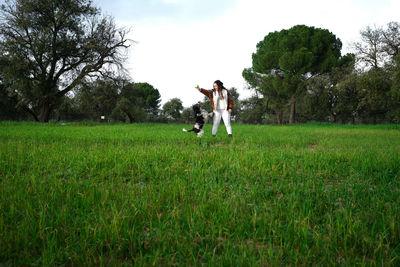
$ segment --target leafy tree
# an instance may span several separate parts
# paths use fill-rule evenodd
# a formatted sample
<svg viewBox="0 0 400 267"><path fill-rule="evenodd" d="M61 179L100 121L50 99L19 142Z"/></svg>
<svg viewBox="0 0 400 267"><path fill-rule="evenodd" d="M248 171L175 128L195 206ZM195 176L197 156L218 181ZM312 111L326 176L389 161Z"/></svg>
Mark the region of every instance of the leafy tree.
<svg viewBox="0 0 400 267"><path fill-rule="evenodd" d="M175 120L179 120L181 117L181 112L183 109L182 101L178 98L173 98L167 102L163 105L163 111L166 116Z"/></svg>
<svg viewBox="0 0 400 267"><path fill-rule="evenodd" d="M192 107L187 107L189 108L184 108L182 112L181 117L184 122L188 124L189 123L193 123L195 119L195 115Z"/></svg>
<svg viewBox="0 0 400 267"><path fill-rule="evenodd" d="M266 120L266 114L268 111L268 106L267 99L262 97L257 96L259 95L255 95L247 99L241 101L241 109L240 118L241 122L245 123L254 124L262 124L264 120L265 118Z"/></svg>
<svg viewBox="0 0 400 267"><path fill-rule="evenodd" d="M90 119L98 120L99 116L103 115L118 121L125 121L128 119L130 123L142 121L147 121L157 115L160 99L160 95L157 89L147 83L133 83L126 79L121 77L116 77L112 78L105 78L94 81L88 81L76 90L76 97L82 113L87 114Z"/></svg>
<svg viewBox="0 0 400 267"><path fill-rule="evenodd" d="M358 93L360 97L360 101L358 107L360 114L363 115L365 121L369 121L372 117L372 121L375 125L380 117L382 120L388 111L389 100L389 96L391 85L391 81L385 78L382 70L374 68L360 75L357 83L357 87Z"/></svg>
<svg viewBox="0 0 400 267"><path fill-rule="evenodd" d="M355 47L359 61L364 64L366 70L360 76L357 83L358 93L360 97L360 102L358 106L358 111L365 121L369 121L371 117L374 124L379 119L386 121L386 115L392 116L396 114L395 110L397 106L396 93L396 70L398 66L396 59L400 49L400 24L396 22L389 22L386 27L372 28L368 26L360 32L361 36L361 42L355 43Z"/></svg>
<svg viewBox="0 0 400 267"><path fill-rule="evenodd" d="M390 121L400 123L400 23L396 22L389 22L386 28L382 30L382 34L383 50L387 55L390 59L388 64L386 66L386 70L389 74L392 85L390 91L388 95L390 97L389 106L389 113L388 111Z"/></svg>
<svg viewBox="0 0 400 267"><path fill-rule="evenodd" d="M252 69L245 69L243 73L244 78L251 84L257 84L258 90L271 99L277 107L277 109L281 108L280 100L283 98L290 103L290 116L289 123L295 123L295 108L296 98L300 96L304 91L304 82L311 77L317 75L328 72L332 67L336 65L339 58L342 45L341 41L328 30L305 26L306 25L298 25L286 30L269 33L262 41L257 44L257 50L252 57L253 60ZM277 96L275 98L271 97L273 95ZM276 91L271 93L268 91Z"/></svg>
<svg viewBox="0 0 400 267"><path fill-rule="evenodd" d="M86 114L82 113L78 102L76 97L73 97L72 95L68 95L63 97L61 104L54 110L54 115L53 117L58 121L64 120L67 121L78 121L86 119L91 119L86 116Z"/></svg>
<svg viewBox="0 0 400 267"><path fill-rule="evenodd" d="M233 100L234 104L231 115L236 122L240 120L240 112L241 104L239 98L240 94L238 92L237 88L233 87L229 89L230 94Z"/></svg>
<svg viewBox="0 0 400 267"><path fill-rule="evenodd" d="M391 101L390 106L391 104L390 111L391 115L394 122L400 123L400 54L397 54L395 58L396 66L393 72L392 81L393 81L392 86L390 92Z"/></svg>
<svg viewBox="0 0 400 267"><path fill-rule="evenodd" d="M369 26L360 31L361 42L354 42L354 47L358 58L360 62L364 64L367 69L373 68L377 69L382 68L387 64L393 63L395 58L400 52L400 23L396 22L389 22L386 27L376 27L372 28Z"/></svg>
<svg viewBox="0 0 400 267"><path fill-rule="evenodd" d="M284 119L284 111L288 101L289 95L285 87L282 79L278 78L274 75L263 75L255 72L250 68L243 70L243 76L250 86L256 90L256 93L260 93L268 101L264 101L261 103L268 103L271 109L274 110L274 115L276 116L276 120L278 124L282 124ZM245 102L244 105L247 106L252 103L257 99L255 98L249 103ZM268 108L260 108L257 110L267 112ZM261 117L265 114L260 114Z"/></svg>
<svg viewBox="0 0 400 267"><path fill-rule="evenodd" d="M94 7L90 0L56 0L52 1L34 0L7 0L5 4L1 6L0 23L0 46L4 52L6 63L1 66L5 81L9 86L8 90L18 99L18 104L26 110L38 121L45 122L49 120L51 112L61 103L64 96L82 82L85 77L102 74L112 66L122 67L121 63L124 59L123 51L128 47L125 30L117 28L111 17L101 17L100 10Z"/></svg>
<svg viewBox="0 0 400 267"><path fill-rule="evenodd" d="M337 86L338 92L338 96L339 100L336 108L339 118L344 122L350 119L353 124L354 124L358 115L358 107L360 99L359 94L357 89L357 85L358 77L356 73L352 72L344 76L341 80Z"/></svg>
<svg viewBox="0 0 400 267"><path fill-rule="evenodd" d="M156 115L158 112L160 105L161 100L161 96L158 90L151 85L147 83L135 83L132 88L137 88L139 93L136 98L140 100L139 105L141 105L146 111L147 112Z"/></svg>
<svg viewBox="0 0 400 267"><path fill-rule="evenodd" d="M386 29L381 30L381 39L383 44L382 47L383 51L388 55L389 55L394 61L396 56L400 54L400 23L398 22L388 22Z"/></svg>
<svg viewBox="0 0 400 267"><path fill-rule="evenodd" d="M343 121L354 116L354 112L357 108L357 93L356 84L357 78L355 72L355 57L351 54L347 54L340 59L337 67L333 67L330 72L309 79L306 85L306 93L302 102L302 114L304 118L319 121L326 121L328 116L330 117L330 121L336 123L339 118Z"/></svg>
<svg viewBox="0 0 400 267"><path fill-rule="evenodd" d="M372 28L369 26L364 29L360 31L361 41L354 44L358 60L362 63L368 68L374 68L376 69L382 67L384 64L385 55L384 55L382 39L381 38L382 34L382 30L377 28Z"/></svg>
<svg viewBox="0 0 400 267"><path fill-rule="evenodd" d="M329 121L330 111L331 107L330 104L330 100L335 99L329 94L332 92L332 88L329 88L329 80L327 76L321 75L322 76L317 76L307 82L305 95L297 102L298 117L300 117L305 121L311 120L314 121ZM334 115L334 121L337 116Z"/></svg>
<svg viewBox="0 0 400 267"><path fill-rule="evenodd" d="M86 115L89 119L94 120L99 120L101 116L105 116L110 119L112 113L116 106L119 99L119 87L115 80L109 79L97 79L95 82L87 81L80 87L76 96L76 100L80 108L80 112Z"/></svg>
<svg viewBox="0 0 400 267"><path fill-rule="evenodd" d="M18 103L16 98L15 97L11 97L9 96L5 86L0 81L0 120L26 120L27 118L26 113L18 107Z"/></svg>
<svg viewBox="0 0 400 267"><path fill-rule="evenodd" d="M4 76L4 67L9 63L6 59L4 51L0 48L0 120L26 120L28 115L18 103L18 96L9 91L10 84L7 83Z"/></svg>
<svg viewBox="0 0 400 267"><path fill-rule="evenodd" d="M142 121L147 120L147 115L157 115L159 106L160 106L161 97L158 90L151 85L147 83L128 83L122 87L119 99L114 114L118 109L125 113L131 123L138 121Z"/></svg>

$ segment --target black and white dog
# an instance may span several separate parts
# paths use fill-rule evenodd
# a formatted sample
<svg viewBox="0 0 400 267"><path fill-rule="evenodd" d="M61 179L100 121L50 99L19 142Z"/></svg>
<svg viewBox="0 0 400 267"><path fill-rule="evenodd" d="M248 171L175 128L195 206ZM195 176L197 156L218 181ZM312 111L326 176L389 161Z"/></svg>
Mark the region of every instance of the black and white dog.
<svg viewBox="0 0 400 267"><path fill-rule="evenodd" d="M192 129L190 130L186 130L184 127L183 130L185 132L191 132L193 131L196 135L196 136L200 138L202 137L204 133L203 128L204 124L207 122L208 118L213 116L213 112L209 113L206 110L202 109L200 103L193 105L193 110L195 114L195 123Z"/></svg>

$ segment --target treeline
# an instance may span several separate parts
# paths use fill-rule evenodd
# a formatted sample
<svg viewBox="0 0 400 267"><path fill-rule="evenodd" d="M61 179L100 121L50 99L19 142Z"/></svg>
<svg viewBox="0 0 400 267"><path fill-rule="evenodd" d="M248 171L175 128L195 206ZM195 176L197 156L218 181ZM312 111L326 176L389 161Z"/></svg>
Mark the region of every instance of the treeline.
<svg viewBox="0 0 400 267"><path fill-rule="evenodd" d="M255 92L254 100L265 113L259 115L258 120L267 123L287 123L314 121L341 123L400 123L400 23L392 22L385 27L377 28L368 27L361 31L361 41L354 44L354 54L341 55L342 42L327 30L301 25L297 25L290 29L268 34L262 41L257 44L257 51L253 55L253 67L243 70L243 76Z"/></svg>
<svg viewBox="0 0 400 267"><path fill-rule="evenodd" d="M182 101L177 98L171 99L161 107L161 97L158 89L147 83L135 83L124 73L123 68L130 42L127 38L128 30L116 26L113 19L105 16L88 0L51 1L47 2L36 0L11 0L0 6L0 120L73 121L84 120L138 122L192 122L194 118L191 107L183 107ZM400 24L392 21L384 27L368 27L361 31L361 41L354 44L354 53L342 55L342 42L328 30L301 25L297 25L289 29L270 33L257 44L257 50L252 56L252 66L243 70L243 76L248 83L248 89L254 92L253 96L240 101L236 87L229 89L235 101L232 119L238 123L268 124L300 123L310 121L341 123L400 123ZM204 98L202 106L211 112L210 102Z"/></svg>

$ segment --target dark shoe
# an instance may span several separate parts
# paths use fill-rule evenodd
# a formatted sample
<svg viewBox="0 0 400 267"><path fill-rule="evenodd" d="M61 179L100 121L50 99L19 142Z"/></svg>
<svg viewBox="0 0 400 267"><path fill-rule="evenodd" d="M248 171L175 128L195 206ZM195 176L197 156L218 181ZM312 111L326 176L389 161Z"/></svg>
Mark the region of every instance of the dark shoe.
<svg viewBox="0 0 400 267"><path fill-rule="evenodd" d="M212 137L216 137L216 135L212 135Z"/></svg>
<svg viewBox="0 0 400 267"><path fill-rule="evenodd" d="M232 138L232 134L228 134L229 137Z"/></svg>

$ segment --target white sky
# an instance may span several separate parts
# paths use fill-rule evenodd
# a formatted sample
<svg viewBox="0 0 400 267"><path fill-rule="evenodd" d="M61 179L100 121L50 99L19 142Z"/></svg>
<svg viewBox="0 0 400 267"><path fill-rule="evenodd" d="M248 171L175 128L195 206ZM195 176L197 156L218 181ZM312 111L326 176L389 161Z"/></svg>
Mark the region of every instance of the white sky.
<svg viewBox="0 0 400 267"><path fill-rule="evenodd" d="M159 0L94 0L95 5L101 6L102 12L114 16L117 24L131 28L130 38L137 42L130 49L127 67L131 76L135 82L148 82L158 89L162 98L162 104L174 97L180 98L185 106L190 106L204 97L193 87L197 84L204 88L212 88L213 81L218 79L224 82L226 88L237 87L242 99L253 93L245 88L245 82L241 75L244 68L251 67L251 56L259 42L270 32L289 28L298 24L303 24L327 29L341 39L343 46L342 54L351 51L351 43L358 39L359 31L369 25L383 26L392 21L400 21L400 0L304 0L300 1L292 0Z"/></svg>

